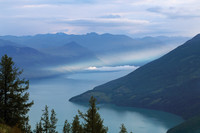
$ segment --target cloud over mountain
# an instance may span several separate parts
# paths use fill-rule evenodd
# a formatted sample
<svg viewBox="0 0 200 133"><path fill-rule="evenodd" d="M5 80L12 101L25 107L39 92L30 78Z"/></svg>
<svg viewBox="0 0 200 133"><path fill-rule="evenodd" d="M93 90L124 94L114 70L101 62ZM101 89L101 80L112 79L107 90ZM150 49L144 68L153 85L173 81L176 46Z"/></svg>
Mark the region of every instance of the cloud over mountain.
<svg viewBox="0 0 200 133"><path fill-rule="evenodd" d="M198 33L200 29L198 22L200 21L200 10L198 5L200 4L199 0L184 1L176 0L178 1L167 0L169 1L146 0L137 1L135 0L108 0L110 1L102 0L67 0L69 1L60 0L56 1L48 0L41 1L37 0L32 1L18 0L8 0L10 1L0 0L0 6L2 14L0 14L1 23L0 28L0 35L12 34L13 35L25 35L30 34L64 32L71 34L84 34L89 32L123 34L134 36L159 35L171 35L169 36L177 35L192 36ZM191 19L184 19L189 18Z"/></svg>

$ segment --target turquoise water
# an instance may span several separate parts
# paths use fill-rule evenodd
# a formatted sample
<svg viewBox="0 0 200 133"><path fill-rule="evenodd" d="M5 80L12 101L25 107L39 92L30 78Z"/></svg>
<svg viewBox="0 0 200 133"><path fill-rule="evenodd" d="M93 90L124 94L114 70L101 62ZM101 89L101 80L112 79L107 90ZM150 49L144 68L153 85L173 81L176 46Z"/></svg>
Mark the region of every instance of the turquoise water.
<svg viewBox="0 0 200 133"><path fill-rule="evenodd" d="M57 130L61 133L65 119L71 122L73 118L77 113L78 109L83 112L86 112L88 106L72 103L68 101L71 97L86 91L87 90L91 89L96 86L106 82L122 76L127 74L131 71L121 71L117 72L107 72L85 73L76 73L52 78L36 80L30 80L30 99L34 100L34 104L29 113L30 117L30 124L34 130L36 122L39 122L43 110L45 105L49 105L49 113L52 108L56 111L58 120L57 126ZM134 133L166 133L167 129L174 126L183 121L183 119L175 115L168 113L159 111L136 108L118 107L113 105L103 104L98 105L100 109L99 111L101 116L104 120L104 125L109 127L109 133L115 133L119 132L120 123L124 123L128 131L132 131Z"/></svg>

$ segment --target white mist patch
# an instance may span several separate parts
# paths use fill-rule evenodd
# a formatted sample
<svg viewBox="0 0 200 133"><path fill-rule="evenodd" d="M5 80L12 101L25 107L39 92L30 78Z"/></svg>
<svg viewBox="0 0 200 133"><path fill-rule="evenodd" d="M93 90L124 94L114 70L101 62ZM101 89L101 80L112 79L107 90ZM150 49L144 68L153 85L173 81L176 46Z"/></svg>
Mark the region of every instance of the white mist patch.
<svg viewBox="0 0 200 133"><path fill-rule="evenodd" d="M65 65L67 66L63 65L65 66L60 66L52 68L49 69L52 71L54 71L62 73L69 72L81 71L84 70L85 67L84 67L80 65Z"/></svg>
<svg viewBox="0 0 200 133"><path fill-rule="evenodd" d="M100 60L101 60L106 64L127 64L131 62L149 61L151 61L158 58L159 57L169 52L177 47L179 45L174 44L170 44L166 46L162 46L155 48L144 49L142 50L136 51L132 50L120 53L115 53L109 54L99 55Z"/></svg>
<svg viewBox="0 0 200 133"><path fill-rule="evenodd" d="M125 65L121 66L106 66L98 67L92 66L85 69L85 70L92 71L117 71L130 70L134 70L138 68L137 66Z"/></svg>
<svg viewBox="0 0 200 133"><path fill-rule="evenodd" d="M74 65L70 65L66 66L61 66L53 68L48 69L55 72L63 73L68 72L74 72L89 71L93 72L98 71L103 71L101 72L105 71L107 72L112 71L110 72L115 71L126 71L130 70L133 71L137 69L138 68L140 67L131 65L113 66L102 66L98 67L94 66L90 66Z"/></svg>

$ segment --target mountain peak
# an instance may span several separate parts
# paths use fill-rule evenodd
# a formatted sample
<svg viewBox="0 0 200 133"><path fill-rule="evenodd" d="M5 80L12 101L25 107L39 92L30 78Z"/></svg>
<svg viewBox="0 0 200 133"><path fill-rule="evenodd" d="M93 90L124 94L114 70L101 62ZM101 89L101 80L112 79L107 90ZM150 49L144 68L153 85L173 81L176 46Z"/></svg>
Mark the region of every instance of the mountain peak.
<svg viewBox="0 0 200 133"><path fill-rule="evenodd" d="M95 32L91 32L89 33L85 34L91 36L95 36L100 35Z"/></svg>

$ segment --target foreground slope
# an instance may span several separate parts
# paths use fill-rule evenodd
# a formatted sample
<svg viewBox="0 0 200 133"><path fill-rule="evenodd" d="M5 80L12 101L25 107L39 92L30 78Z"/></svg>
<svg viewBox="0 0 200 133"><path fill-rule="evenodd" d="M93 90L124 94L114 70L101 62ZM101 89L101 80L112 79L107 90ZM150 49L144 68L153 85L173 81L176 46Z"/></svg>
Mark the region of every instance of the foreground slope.
<svg viewBox="0 0 200 133"><path fill-rule="evenodd" d="M130 106L146 108L160 110L170 112L181 116L184 118L188 118L196 115L200 113L200 51L200 35L197 35L192 39L162 57L139 68L133 72L123 77L118 79L96 87L94 89L84 93L78 96L71 98L70 101L75 102L87 102L91 95L95 96L99 102L106 103L112 103L117 105L126 106Z"/></svg>

